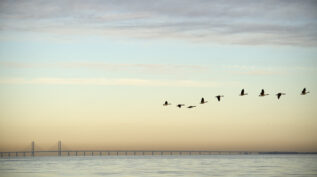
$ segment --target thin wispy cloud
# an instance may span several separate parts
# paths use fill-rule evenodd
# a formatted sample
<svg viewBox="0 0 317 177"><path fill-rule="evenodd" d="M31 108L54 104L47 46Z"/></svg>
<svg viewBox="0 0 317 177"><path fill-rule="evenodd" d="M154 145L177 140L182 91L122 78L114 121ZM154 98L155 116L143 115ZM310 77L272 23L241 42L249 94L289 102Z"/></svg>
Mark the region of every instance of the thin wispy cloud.
<svg viewBox="0 0 317 177"><path fill-rule="evenodd" d="M291 0L282 0L276 1L272 0L264 1L238 0L234 1L178 0L171 1L165 0L160 1L148 0L127 1L121 0L95 1L45 1L33 0L29 1L0 1L0 16L1 30L33 31L38 32L65 34L92 34L106 36L110 36L144 38L168 38L217 43L233 44L256 45L268 44L283 45L317 46L317 16L316 9L317 5L316 1L310 0L301 1Z"/></svg>
<svg viewBox="0 0 317 177"><path fill-rule="evenodd" d="M119 71L138 72L144 73L163 74L189 73L200 72L204 72L208 70L208 68L204 66L198 65L187 65L165 64L119 64L99 62L57 62L51 63L29 62L24 62L4 61L0 61L0 68L20 69L22 68L26 69L47 68L81 69L95 70L108 71L116 71L121 72Z"/></svg>
<svg viewBox="0 0 317 177"><path fill-rule="evenodd" d="M301 72L306 72L304 73L311 72L315 72L317 71L317 67L311 66L282 66L284 67L279 66L263 67L258 66L238 65L230 65L228 66L223 66L223 69L227 72L229 72L235 74L247 75L251 76L270 75L281 75L290 74L296 72L296 73Z"/></svg>
<svg viewBox="0 0 317 177"><path fill-rule="evenodd" d="M56 64L61 67L70 68L78 68L95 69L100 70L117 71L121 71L142 72L160 74L168 74L183 73L202 72L207 70L207 67L202 66L198 65L180 65L158 64L114 64L95 62L69 62L67 63L62 63Z"/></svg>
<svg viewBox="0 0 317 177"><path fill-rule="evenodd" d="M136 78L121 78L117 79L99 78L68 78L46 77L42 77L38 78L33 78L29 79L25 78L0 78L0 84L25 84L48 85L90 85L113 86L139 86L162 87L217 87L234 87L239 86L239 82L217 82L205 81L183 80L151 80Z"/></svg>

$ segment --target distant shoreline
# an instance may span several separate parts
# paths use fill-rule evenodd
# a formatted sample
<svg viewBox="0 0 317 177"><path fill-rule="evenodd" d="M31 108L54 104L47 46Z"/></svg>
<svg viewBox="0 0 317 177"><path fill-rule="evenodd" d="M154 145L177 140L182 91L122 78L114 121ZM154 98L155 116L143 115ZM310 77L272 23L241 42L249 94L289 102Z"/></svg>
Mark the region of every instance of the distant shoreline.
<svg viewBox="0 0 317 177"><path fill-rule="evenodd" d="M278 151L273 151L271 152L258 152L258 154L317 154L317 152L286 152L280 151L282 152Z"/></svg>

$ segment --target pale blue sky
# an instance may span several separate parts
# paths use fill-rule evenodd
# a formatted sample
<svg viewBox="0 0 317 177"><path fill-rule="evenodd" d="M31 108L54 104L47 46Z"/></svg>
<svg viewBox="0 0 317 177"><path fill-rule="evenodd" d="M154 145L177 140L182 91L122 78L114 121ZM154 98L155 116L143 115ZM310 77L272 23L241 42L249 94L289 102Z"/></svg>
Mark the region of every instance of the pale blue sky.
<svg viewBox="0 0 317 177"><path fill-rule="evenodd" d="M183 137L190 135L193 141L197 139L197 146L187 144L189 148L259 149L298 150L311 150L317 147L316 134L316 106L317 46L317 3L313 1L203 1L186 0L160 1L143 0L133 1L56 1L52 2L32 0L27 2L19 1L0 1L0 139L4 147L15 143L14 138L18 139L20 143L34 139L52 141L56 139L76 140L79 130L87 125L87 133L97 138L104 136L114 139L121 133L125 134L124 127L130 130L139 129L134 135L139 137L138 141L146 147L153 145L147 136L154 135L161 138L156 144L162 143L161 149L176 148L180 144L191 143ZM176 112L175 103L181 103L197 105L202 96L211 102L204 107L196 109L191 112ZM219 139L216 146L197 138L224 132L223 140ZM270 96L259 101L258 95L262 87L269 92ZM214 96L218 94L225 94L223 106L216 103ZM114 140L109 143L114 147L128 147L139 148L127 143L122 145ZM241 98L237 96L243 87L250 95L241 102ZM275 94L280 91L288 93L278 104ZM299 92L305 87L312 92L306 97L300 97ZM285 141L279 146L265 146L261 142L271 144L270 138L277 142ZM161 109L164 100L170 100L174 105L167 109ZM53 129L62 126L60 134L55 136ZM241 138L241 142L232 141L236 135ZM166 129L167 133L159 135L160 129ZM175 144L167 145L175 139L180 139ZM183 124L178 125L184 116L186 120ZM265 140L255 138L261 135ZM298 141L287 137L297 137ZM74 119L79 121L73 126ZM110 121L114 128L106 123ZM273 138L277 133L282 135ZM141 125L147 126L144 130Z"/></svg>

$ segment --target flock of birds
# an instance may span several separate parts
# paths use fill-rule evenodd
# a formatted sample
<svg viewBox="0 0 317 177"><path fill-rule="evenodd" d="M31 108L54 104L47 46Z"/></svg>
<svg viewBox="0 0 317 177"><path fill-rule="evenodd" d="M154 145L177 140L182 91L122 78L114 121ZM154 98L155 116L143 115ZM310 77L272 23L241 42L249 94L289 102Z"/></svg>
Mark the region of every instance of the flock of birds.
<svg viewBox="0 0 317 177"><path fill-rule="evenodd" d="M267 96L270 94L265 93L264 89L262 89L259 95L261 97ZM311 93L305 89L307 88L304 88L301 93L301 95L305 95L309 93ZM278 100L279 99L280 99L282 95L287 95L284 93L280 92L276 94ZM244 96L249 94L244 92L246 91L243 89L242 89L240 94L238 95L240 96ZM218 98L217 99L219 103L220 102L222 97L224 97L224 95L218 95L214 97ZM201 98L200 104L204 104L208 102L209 101L207 101L203 98ZM171 103L167 101L165 101L163 105L163 106L167 106L171 105ZM184 104L177 104L176 106L180 108L186 105ZM189 109L196 107L196 106L191 105L186 108L190 108Z"/></svg>

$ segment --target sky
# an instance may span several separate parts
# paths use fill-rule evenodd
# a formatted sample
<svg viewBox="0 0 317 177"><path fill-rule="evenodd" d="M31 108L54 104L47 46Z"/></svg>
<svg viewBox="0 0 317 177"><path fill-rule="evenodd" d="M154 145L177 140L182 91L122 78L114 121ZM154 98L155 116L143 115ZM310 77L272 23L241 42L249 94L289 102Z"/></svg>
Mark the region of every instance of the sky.
<svg viewBox="0 0 317 177"><path fill-rule="evenodd" d="M274 151L317 151L317 112L316 108L317 44L317 2L306 0L272 0L262 1L240 0L216 1L198 0L144 0L126 1L122 0L88 1L42 1L38 0L22 1L2 0L0 4L0 150L30 150L30 142L35 141L37 150L57 149L57 142L61 139L63 149L154 150L217 150ZM198 106L193 109L175 107L179 103ZM287 93L279 101L274 94L279 92ZM265 89L269 96L259 97L260 89ZM243 87L249 95L242 97L238 96ZM311 92L304 96L300 95L301 91L305 87ZM225 96L219 103L215 97L218 93ZM165 107L162 105L166 99L173 104ZM203 105L199 104L202 97L209 102Z"/></svg>

